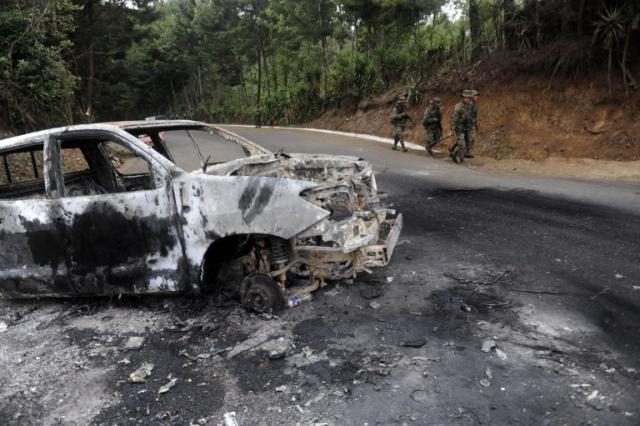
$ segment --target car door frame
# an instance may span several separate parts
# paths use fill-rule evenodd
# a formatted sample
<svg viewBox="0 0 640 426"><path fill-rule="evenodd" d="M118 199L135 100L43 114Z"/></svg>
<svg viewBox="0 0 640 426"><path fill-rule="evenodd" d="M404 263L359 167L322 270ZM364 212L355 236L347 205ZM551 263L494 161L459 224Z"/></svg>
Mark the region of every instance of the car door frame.
<svg viewBox="0 0 640 426"><path fill-rule="evenodd" d="M48 190L57 204L55 219L63 229L70 280L75 294L88 294L107 295L129 293L168 293L188 290L190 286L189 272L184 249L184 244L170 172L162 163L139 147L128 134L102 129L74 129L53 134L45 142L45 172L48 176ZM154 187L150 189L94 195L68 196L65 191L62 157L62 142L71 140L82 141L82 139L108 140L121 144L149 163L152 183ZM115 170L110 160L106 159L108 164Z"/></svg>
<svg viewBox="0 0 640 426"><path fill-rule="evenodd" d="M34 297L66 294L70 289L67 270L68 265L64 256L64 244L61 230L58 223L52 219L52 212L56 210L56 202L51 191L50 174L47 173L47 134L4 149L0 151L2 155L28 147L41 145L44 159L43 176L45 194L44 198L36 197L0 199L0 294L10 298Z"/></svg>

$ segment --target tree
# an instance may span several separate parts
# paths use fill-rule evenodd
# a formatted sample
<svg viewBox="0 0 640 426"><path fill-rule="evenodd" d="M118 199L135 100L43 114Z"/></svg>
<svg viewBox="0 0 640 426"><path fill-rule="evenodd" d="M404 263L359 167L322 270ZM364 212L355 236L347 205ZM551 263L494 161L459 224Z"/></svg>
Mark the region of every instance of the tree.
<svg viewBox="0 0 640 426"><path fill-rule="evenodd" d="M0 125L19 131L33 129L43 124L58 123L69 123L73 121L72 113L73 91L77 81L65 61L65 55L72 46L67 37L74 29L74 24L71 14L74 9L68 0L41 0L35 1L17 0L9 4L3 3L0 7Z"/></svg>
<svg viewBox="0 0 640 426"><path fill-rule="evenodd" d="M469 25L472 48L471 56L473 60L477 59L480 55L481 49L481 30L480 15L479 8L477 0L468 0L468 11Z"/></svg>
<svg viewBox="0 0 640 426"><path fill-rule="evenodd" d="M599 40L608 52L608 90L610 95L612 88L612 69L614 53L619 42L624 38L625 32L625 21L623 13L623 9L615 7L611 9L606 8L599 14L599 18L596 22L596 29L594 33L594 40Z"/></svg>

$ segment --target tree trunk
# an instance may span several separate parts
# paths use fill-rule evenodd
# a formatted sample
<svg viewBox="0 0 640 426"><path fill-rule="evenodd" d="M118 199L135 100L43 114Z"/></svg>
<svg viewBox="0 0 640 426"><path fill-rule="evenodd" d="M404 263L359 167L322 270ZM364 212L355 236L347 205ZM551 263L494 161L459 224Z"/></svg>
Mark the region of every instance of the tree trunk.
<svg viewBox="0 0 640 426"><path fill-rule="evenodd" d="M608 66L608 94L611 95L612 89L612 71L613 51L613 46L609 46Z"/></svg>
<svg viewBox="0 0 640 426"><path fill-rule="evenodd" d="M586 0L581 0L578 12L577 21L577 32L579 35L583 35L584 15L584 11Z"/></svg>
<svg viewBox="0 0 640 426"><path fill-rule="evenodd" d="M631 24L628 24L625 36L625 41L622 54L621 62L622 76L625 90L625 94L628 95L629 93L629 87L628 83L627 70L626 66L629 42L632 36L632 31Z"/></svg>
<svg viewBox="0 0 640 426"><path fill-rule="evenodd" d="M241 89L241 95L244 108L248 106L247 97L247 92L245 79L243 66L242 59L240 59L239 64L239 70Z"/></svg>
<svg viewBox="0 0 640 426"><path fill-rule="evenodd" d="M354 18L353 25L353 37L352 48L354 56L357 52L358 46L358 25L357 20L358 19Z"/></svg>
<svg viewBox="0 0 640 426"><path fill-rule="evenodd" d="M278 65L276 56L274 54L272 61L272 70L273 82L274 92L277 96L278 92Z"/></svg>
<svg viewBox="0 0 640 426"><path fill-rule="evenodd" d="M270 86L270 75L268 61L267 57L264 52L264 48L262 51L263 69L264 75L264 79L263 79L265 87L264 88L266 91L268 97L269 97L271 93Z"/></svg>
<svg viewBox="0 0 640 426"><path fill-rule="evenodd" d="M515 7L514 0L504 0L503 3L504 21L503 25L504 29L504 46L506 50L517 50L517 41L516 32L514 24L515 14Z"/></svg>
<svg viewBox="0 0 640 426"><path fill-rule="evenodd" d="M561 17L561 34L564 36L570 34L571 6L571 0L562 0ZM537 13L537 6L536 11Z"/></svg>
<svg viewBox="0 0 640 426"><path fill-rule="evenodd" d="M469 0L468 5L469 27L472 47L471 54L471 59L476 60L480 56L481 50L480 38L481 28L480 18L478 5L477 0Z"/></svg>
<svg viewBox="0 0 640 426"><path fill-rule="evenodd" d="M321 40L323 53L323 72L324 86L323 84L324 90L324 95L326 98L328 91L328 67L329 69L328 60L328 46L326 36L323 35Z"/></svg>
<svg viewBox="0 0 640 426"><path fill-rule="evenodd" d="M257 89L256 108L259 110L261 106L261 98L262 76L262 69L261 52L259 48L258 50L258 68L257 85Z"/></svg>
<svg viewBox="0 0 640 426"><path fill-rule="evenodd" d="M95 74L94 63L94 50L92 44L89 49L88 55L88 68L87 89L85 101L85 108L83 112L86 122L89 123L93 121L92 103L93 99L94 83Z"/></svg>
<svg viewBox="0 0 640 426"><path fill-rule="evenodd" d="M203 97L202 75L201 70L201 68L199 64L197 70L198 88L198 92L197 94L198 98L198 102L199 104Z"/></svg>

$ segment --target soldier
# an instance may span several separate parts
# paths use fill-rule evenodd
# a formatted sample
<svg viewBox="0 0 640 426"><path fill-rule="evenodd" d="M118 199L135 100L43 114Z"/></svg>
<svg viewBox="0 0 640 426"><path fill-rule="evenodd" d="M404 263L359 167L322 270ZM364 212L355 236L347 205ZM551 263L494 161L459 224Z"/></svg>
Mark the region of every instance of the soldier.
<svg viewBox="0 0 640 426"><path fill-rule="evenodd" d="M399 141L401 145L404 153L408 151L404 144L404 129L406 126L408 120L412 120L406 110L406 98L403 96L399 96L393 110L391 117L391 122L394 126L394 144L393 149L397 151L397 145Z"/></svg>
<svg viewBox="0 0 640 426"><path fill-rule="evenodd" d="M433 155L432 148L439 142L442 137L442 126L441 122L442 118L442 114L440 108L441 101L439 97L435 97L431 99L430 104L426 109L423 115L423 119L422 123L426 132L426 148L429 154Z"/></svg>
<svg viewBox="0 0 640 426"><path fill-rule="evenodd" d="M476 90L464 90L461 95L463 100L457 104L455 106L450 119L450 124L451 136L455 135L454 145L450 151L457 145L465 151L464 157L473 159L474 155L470 152L474 144L474 132L478 129L477 108L475 104L479 94Z"/></svg>

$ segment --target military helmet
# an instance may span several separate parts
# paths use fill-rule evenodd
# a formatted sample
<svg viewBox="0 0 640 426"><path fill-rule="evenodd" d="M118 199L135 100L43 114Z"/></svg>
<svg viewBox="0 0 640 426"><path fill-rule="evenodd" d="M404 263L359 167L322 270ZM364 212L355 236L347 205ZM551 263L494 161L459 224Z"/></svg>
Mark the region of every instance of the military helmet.
<svg viewBox="0 0 640 426"><path fill-rule="evenodd" d="M431 103L438 105L440 105L441 101L442 100L438 97L434 97L431 99Z"/></svg>
<svg viewBox="0 0 640 426"><path fill-rule="evenodd" d="M474 96L479 96L479 94L477 90L470 89L466 89L462 92L461 96L467 98L476 97Z"/></svg>

